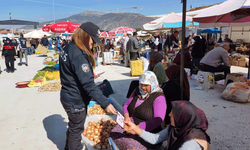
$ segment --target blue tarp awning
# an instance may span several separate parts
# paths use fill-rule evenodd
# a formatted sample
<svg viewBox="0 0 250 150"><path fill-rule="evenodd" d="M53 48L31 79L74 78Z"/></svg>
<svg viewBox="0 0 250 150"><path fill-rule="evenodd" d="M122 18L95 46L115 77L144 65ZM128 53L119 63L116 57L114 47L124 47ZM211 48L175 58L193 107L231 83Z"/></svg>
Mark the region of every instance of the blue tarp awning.
<svg viewBox="0 0 250 150"><path fill-rule="evenodd" d="M209 29L205 29L201 31L199 32L201 33L221 33L221 31L217 29L213 28L207 28Z"/></svg>

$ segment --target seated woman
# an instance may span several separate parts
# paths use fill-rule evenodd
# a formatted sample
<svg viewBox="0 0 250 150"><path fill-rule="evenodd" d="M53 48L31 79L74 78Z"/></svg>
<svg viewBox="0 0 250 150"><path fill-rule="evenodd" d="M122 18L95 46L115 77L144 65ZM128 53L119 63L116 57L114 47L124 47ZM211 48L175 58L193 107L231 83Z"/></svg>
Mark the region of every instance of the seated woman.
<svg viewBox="0 0 250 150"><path fill-rule="evenodd" d="M132 132L140 136L144 140L149 143L154 144L167 140L167 144L165 148L167 150L210 150L210 138L205 131L208 129L208 122L206 117L203 111L195 106L191 102L185 101L173 101L172 104L172 110L169 115L171 119L171 125L166 128L160 132L155 134L146 131L137 126L133 123L129 121L124 121L125 124L124 127L127 132Z"/></svg>
<svg viewBox="0 0 250 150"><path fill-rule="evenodd" d="M126 103L123 108L124 117L125 121L130 121L134 123L146 131L150 131L151 132L156 133L162 130L162 126L165 116L167 107L164 95L160 87L159 87L157 79L154 73L150 71L146 71L140 76L139 81L139 85L132 94ZM129 149L134 148L142 150L147 149L147 147L153 146L145 142L140 138L136 135L132 135L128 132L124 134L124 130L118 125L111 131L110 136L121 150L125 150Z"/></svg>
<svg viewBox="0 0 250 150"><path fill-rule="evenodd" d="M168 79L165 73L163 72L165 72L165 68L163 64L161 62L163 59L163 55L161 53L157 52L153 52L155 51L149 53L149 59L148 57L149 63L148 70L154 72L160 85L161 85L165 82L169 80Z"/></svg>
<svg viewBox="0 0 250 150"><path fill-rule="evenodd" d="M169 81L164 83L162 86L163 91L167 102L167 110L165 119L165 123L168 124L170 123L170 119L168 114L170 113L171 107L171 103L172 101L181 100L180 80L180 66L178 65L171 65L165 72L166 74L169 79ZM189 101L190 97L190 92L189 83L184 69L183 87L183 100Z"/></svg>

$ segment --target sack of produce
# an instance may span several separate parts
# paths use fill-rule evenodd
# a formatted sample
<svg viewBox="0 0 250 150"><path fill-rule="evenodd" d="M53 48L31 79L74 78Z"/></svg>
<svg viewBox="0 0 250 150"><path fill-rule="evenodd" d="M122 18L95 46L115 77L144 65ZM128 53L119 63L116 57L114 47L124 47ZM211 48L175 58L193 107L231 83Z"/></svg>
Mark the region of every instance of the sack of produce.
<svg viewBox="0 0 250 150"><path fill-rule="evenodd" d="M109 134L113 128L117 125L116 120L115 122L116 117L115 115L111 116L101 115L94 115L96 116L91 116L86 118L85 124L84 126L86 127L83 133L82 134L82 139L88 150L89 149L109 149L109 141L108 143Z"/></svg>
<svg viewBox="0 0 250 150"><path fill-rule="evenodd" d="M41 86L39 89L40 92L51 91L60 91L61 90L61 86L60 82L51 82L53 83L48 83Z"/></svg>
<svg viewBox="0 0 250 150"><path fill-rule="evenodd" d="M226 89L225 89L221 95L222 98L229 101L237 102L242 103L246 103L250 102L250 86L246 85L245 83L239 82L236 82L228 84Z"/></svg>

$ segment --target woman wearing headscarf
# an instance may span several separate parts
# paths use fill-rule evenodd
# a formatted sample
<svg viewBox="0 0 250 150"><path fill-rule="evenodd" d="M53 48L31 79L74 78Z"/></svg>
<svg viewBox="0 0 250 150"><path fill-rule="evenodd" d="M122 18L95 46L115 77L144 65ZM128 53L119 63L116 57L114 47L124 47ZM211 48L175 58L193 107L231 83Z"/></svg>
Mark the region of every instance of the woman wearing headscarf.
<svg viewBox="0 0 250 150"><path fill-rule="evenodd" d="M178 65L172 65L165 71L167 76L169 80L162 85L162 87L167 103L167 111L165 119L167 125L168 124L170 123L170 119L168 115L170 113L171 107L171 103L172 101L181 100L181 95L180 78L180 66ZM189 83L187 77L186 73L185 75L185 70L182 71L184 71L183 86L183 100L189 101L190 99L190 90Z"/></svg>
<svg viewBox="0 0 250 150"><path fill-rule="evenodd" d="M8 74L9 72L13 73L14 71L14 62L16 58L15 54L16 56L15 44L14 46L9 38L7 38L6 41L3 46L2 53L2 59L6 58L5 59L6 71Z"/></svg>
<svg viewBox="0 0 250 150"><path fill-rule="evenodd" d="M171 119L171 124L166 128L160 132L155 134L146 131L137 126L129 121L124 121L125 125L125 130L128 132L133 132L141 137L142 139L151 144L156 144L160 142L167 141L166 150L210 150L210 138L206 132L208 128L208 122L205 113L200 109L190 102L186 101L176 101L172 103L172 110L169 115Z"/></svg>
<svg viewBox="0 0 250 150"><path fill-rule="evenodd" d="M154 73L150 71L146 71L140 76L139 81L139 87L137 87L123 107L124 119L126 121L130 121L134 123L142 129L154 133L156 133L162 130L162 127L165 116L167 106L164 95L159 85L156 77ZM140 150L146 149L146 147L151 146L141 140L138 136L134 135L127 135L133 133L128 132L124 135L124 130L118 125L111 131L110 136L118 146L120 150L125 150L133 148Z"/></svg>
<svg viewBox="0 0 250 150"><path fill-rule="evenodd" d="M101 90L97 87L94 81L95 75L94 77L93 68L95 68L95 61L93 52L93 48L95 43L101 43L98 34L99 27L94 24L90 22L86 22L88 23L84 23L75 31L71 42L61 50L59 61L60 76L62 87L60 95L60 100L64 109L67 114L69 120L65 148L65 150L82 150L83 146L81 143L81 136L84 129L84 125L87 114L87 106L92 98L100 104L102 108L108 112L106 113L116 114L116 110L106 97L102 94Z"/></svg>
<svg viewBox="0 0 250 150"><path fill-rule="evenodd" d="M157 52L150 52L149 55L149 59L148 57L149 63L148 70L154 72L160 85L161 85L165 82L169 80L168 79L165 73L165 68L164 66L161 62L163 58L163 55L161 53Z"/></svg>

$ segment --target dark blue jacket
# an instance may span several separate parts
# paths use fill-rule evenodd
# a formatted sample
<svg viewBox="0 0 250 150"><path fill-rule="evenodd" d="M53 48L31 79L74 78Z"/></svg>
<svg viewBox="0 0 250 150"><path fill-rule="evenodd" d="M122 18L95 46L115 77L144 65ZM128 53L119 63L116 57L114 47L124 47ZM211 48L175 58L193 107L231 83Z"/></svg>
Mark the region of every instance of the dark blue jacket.
<svg viewBox="0 0 250 150"><path fill-rule="evenodd" d="M74 43L75 42L72 42L69 44L61 51L59 61L60 76L62 87L60 97L61 103L66 106L76 108L74 109L79 109L87 107L88 104L91 99L91 97L96 101L105 109L110 103L108 100L102 93L95 83L94 80L93 70L89 60L89 58L87 54L84 50L79 49Z"/></svg>
<svg viewBox="0 0 250 150"><path fill-rule="evenodd" d="M21 50L23 48L27 48L26 45L26 41L28 41L24 38L19 38L19 42Z"/></svg>
<svg viewBox="0 0 250 150"><path fill-rule="evenodd" d="M45 39L46 38L42 38L40 44L42 44L44 46L49 46L50 44L47 38Z"/></svg>

